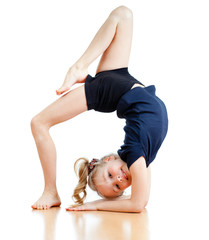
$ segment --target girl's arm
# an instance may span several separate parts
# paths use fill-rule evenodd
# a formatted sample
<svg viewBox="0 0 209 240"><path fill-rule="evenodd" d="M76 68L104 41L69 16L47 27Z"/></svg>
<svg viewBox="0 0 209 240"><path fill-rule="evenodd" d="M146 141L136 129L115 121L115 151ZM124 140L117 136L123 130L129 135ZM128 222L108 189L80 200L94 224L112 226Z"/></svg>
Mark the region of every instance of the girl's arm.
<svg viewBox="0 0 209 240"><path fill-rule="evenodd" d="M106 211L127 212L139 212L143 211L143 210L146 205L148 201L149 185L148 169L146 167L146 163L144 157L140 157L139 159L132 164L130 168L130 172L132 177L132 181L131 196L129 199L122 199L124 198L113 200L98 200L93 202L87 203L81 206L74 208L69 208L65 210L98 210Z"/></svg>

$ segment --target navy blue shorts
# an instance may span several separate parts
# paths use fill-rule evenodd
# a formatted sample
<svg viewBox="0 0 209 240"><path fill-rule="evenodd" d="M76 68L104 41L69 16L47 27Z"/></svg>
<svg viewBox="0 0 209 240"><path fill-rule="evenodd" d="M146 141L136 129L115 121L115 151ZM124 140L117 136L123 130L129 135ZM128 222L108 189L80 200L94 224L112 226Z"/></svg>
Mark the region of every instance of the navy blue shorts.
<svg viewBox="0 0 209 240"><path fill-rule="evenodd" d="M116 110L118 102L123 95L130 90L135 83L143 84L130 75L127 68L121 68L117 69L104 71L97 73L95 77L88 75L86 79L85 86L85 90L88 109L89 110L93 109L97 111L104 112L112 112Z"/></svg>

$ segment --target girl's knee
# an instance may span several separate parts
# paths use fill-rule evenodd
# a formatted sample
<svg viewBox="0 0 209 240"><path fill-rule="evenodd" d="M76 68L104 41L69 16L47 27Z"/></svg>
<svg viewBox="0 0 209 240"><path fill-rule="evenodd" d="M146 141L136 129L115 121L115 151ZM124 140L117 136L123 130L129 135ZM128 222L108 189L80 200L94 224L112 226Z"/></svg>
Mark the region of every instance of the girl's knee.
<svg viewBox="0 0 209 240"><path fill-rule="evenodd" d="M31 123L31 129L33 134L34 134L41 131L43 129L44 129L48 128L46 124L43 123L45 122L43 122L41 117L39 114L37 115L36 116L32 118Z"/></svg>
<svg viewBox="0 0 209 240"><path fill-rule="evenodd" d="M118 17L121 19L129 19L133 17L133 13L132 12L128 7L124 6L120 6L118 7L111 12L111 15Z"/></svg>
<svg viewBox="0 0 209 240"><path fill-rule="evenodd" d="M39 124L38 118L38 114L37 116L33 117L31 121L31 129L33 133L37 128Z"/></svg>

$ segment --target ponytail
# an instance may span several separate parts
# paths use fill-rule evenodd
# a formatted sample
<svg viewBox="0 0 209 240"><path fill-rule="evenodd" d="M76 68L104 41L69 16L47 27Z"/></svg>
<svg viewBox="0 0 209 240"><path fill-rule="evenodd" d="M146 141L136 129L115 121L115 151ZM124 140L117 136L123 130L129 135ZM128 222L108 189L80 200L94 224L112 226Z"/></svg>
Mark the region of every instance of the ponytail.
<svg viewBox="0 0 209 240"><path fill-rule="evenodd" d="M87 193L86 194L86 189L88 173L88 169L89 161L85 158L80 158L75 162L74 166L74 170L76 174L79 179L78 183L75 189L74 190L73 196L72 196L75 203L74 207L75 206L82 205L86 197ZM83 193L83 196L81 196L79 195Z"/></svg>

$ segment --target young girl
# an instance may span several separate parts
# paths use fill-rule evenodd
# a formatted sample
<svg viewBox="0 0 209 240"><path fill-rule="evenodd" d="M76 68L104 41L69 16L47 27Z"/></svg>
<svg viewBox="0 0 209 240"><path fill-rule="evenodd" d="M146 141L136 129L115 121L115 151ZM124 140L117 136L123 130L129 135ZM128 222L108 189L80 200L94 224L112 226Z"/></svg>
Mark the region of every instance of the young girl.
<svg viewBox="0 0 209 240"><path fill-rule="evenodd" d="M72 118L85 111L92 109L102 112L111 112L117 110L118 118L126 118L126 126L124 127L125 137L124 143L118 151L118 155L112 154L103 158L100 160L94 159L89 163L87 159L78 159L75 164L75 169L79 176L79 182L74 192L73 196L76 204L66 210L99 210L129 212L141 212L148 202L150 189L150 164L154 159L166 135L168 123L166 109L164 104L155 94L155 86L145 86L129 74L128 69L128 65L132 39L133 18L132 13L127 7L121 6L111 12L109 16L97 33L87 49L77 62L69 69L63 84L57 91L57 95L66 94L53 103L32 119L31 123L31 127L39 155L43 170L45 182L44 192L38 201L32 205L32 209L47 209L53 206L59 206L61 203L56 186L56 152L54 144L49 133L49 129L54 125ZM85 190L87 182L91 188L104 198L94 202L83 204L86 194ZM88 67L101 53L102 56L98 66L96 76L92 78L88 73ZM131 185L131 197L125 198L120 197L124 190ZM77 88L66 93L75 83L85 83L85 84Z"/></svg>

